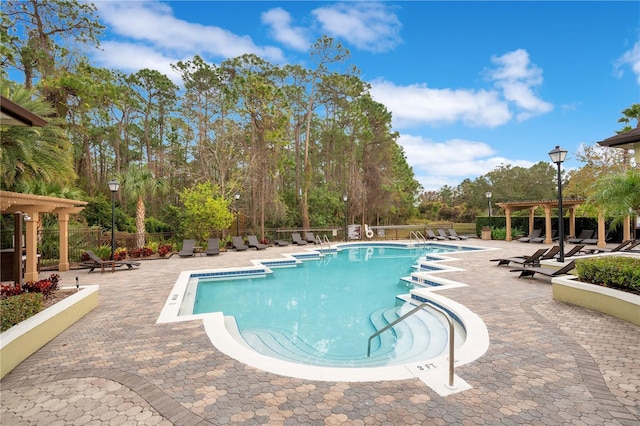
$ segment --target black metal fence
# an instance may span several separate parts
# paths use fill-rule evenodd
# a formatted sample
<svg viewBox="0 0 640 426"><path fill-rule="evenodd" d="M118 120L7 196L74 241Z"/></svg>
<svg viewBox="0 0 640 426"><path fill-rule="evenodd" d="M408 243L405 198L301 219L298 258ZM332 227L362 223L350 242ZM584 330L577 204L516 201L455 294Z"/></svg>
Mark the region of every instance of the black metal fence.
<svg viewBox="0 0 640 426"><path fill-rule="evenodd" d="M88 250L93 250L99 246L111 246L111 232L108 230L102 230L98 228L71 228L68 232L68 259L70 263L78 263L81 259L82 253ZM57 230L40 230L37 237L38 245L39 262L42 269L50 269L55 268L59 265L60 251L60 246L59 231ZM130 233L116 232L115 237L116 247L123 247L128 249L132 249L136 247L136 235ZM173 242L175 235L172 231L164 233L146 233L146 242ZM2 235L3 248L8 248L13 247L13 232L9 232Z"/></svg>

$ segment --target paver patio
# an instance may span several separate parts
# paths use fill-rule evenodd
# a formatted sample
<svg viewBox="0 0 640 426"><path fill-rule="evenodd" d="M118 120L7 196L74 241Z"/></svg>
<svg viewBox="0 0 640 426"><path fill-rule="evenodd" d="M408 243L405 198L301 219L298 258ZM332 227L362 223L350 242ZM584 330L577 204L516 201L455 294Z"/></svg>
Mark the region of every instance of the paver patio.
<svg viewBox="0 0 640 426"><path fill-rule="evenodd" d="M438 292L466 306L485 320L491 339L487 353L476 361L456 369L456 373L474 388L443 398L418 379L397 381L352 383L311 381L280 376L249 367L217 351L210 342L200 321L156 324L156 320L181 270L250 265L250 259L276 257L282 253L303 251L295 246L269 248L265 251L227 252L215 257L177 258L144 262L139 270L90 275L84 270L61 273L63 285L74 285L78 275L81 285L99 284L99 306L0 380L0 422L4 425L174 424L179 425L229 424L396 425L426 424L635 425L640 424L640 327L606 315L551 300L551 284L547 278L519 279L505 267L496 267L488 259L504 255L529 254L541 246L511 242L468 240L465 244L496 248L500 251L478 251L450 255L461 260L449 263L465 269L445 276L470 286Z"/></svg>

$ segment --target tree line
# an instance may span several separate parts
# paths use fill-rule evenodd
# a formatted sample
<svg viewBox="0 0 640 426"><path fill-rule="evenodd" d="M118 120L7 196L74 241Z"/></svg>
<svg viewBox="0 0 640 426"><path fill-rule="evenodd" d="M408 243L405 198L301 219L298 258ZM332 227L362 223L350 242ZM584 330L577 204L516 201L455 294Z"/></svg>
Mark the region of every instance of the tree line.
<svg viewBox="0 0 640 426"><path fill-rule="evenodd" d="M276 65L250 53L212 65L198 56L171 65L182 81L180 86L157 70L143 69L130 74L91 65L86 52L98 46L104 27L98 22L95 5L77 0L6 0L0 13L0 75L3 95L48 120L46 128L2 128L1 166L1 189L89 199L90 203L83 216L89 225L110 226L108 181L115 179L123 183L117 195L120 210L118 228L136 228L143 244L147 208L156 228L187 231L193 216L206 217L206 211L192 212L184 204L197 193L218 217L211 226L229 227L230 213L238 206L244 227L264 237L266 227L323 227L344 223L346 210L350 222L378 225L406 223L412 219L470 221L487 209L486 191L492 191L494 201L554 198L557 184L553 164L540 162L528 169L505 164L474 180L467 179L455 188L446 186L435 192L423 192L391 126L391 112L371 98L369 85L360 78L358 68L349 62L350 52L339 42L324 35L310 47L309 68L298 65ZM566 176L571 195L585 195L588 181L595 175L578 171ZM589 168L603 155L594 150L583 153ZM625 111L626 123L639 117L637 105ZM617 158L605 160L607 172L616 167ZM137 218L133 225L127 217Z"/></svg>
<svg viewBox="0 0 640 426"><path fill-rule="evenodd" d="M41 142L8 144L2 148L3 189L22 189L31 181L56 182L81 189L90 200L108 194L106 182L113 179L123 180L118 202L131 209L148 204L152 214L177 227L174 211L166 206L182 206L181 193L199 183L212 183L214 190L211 196L231 202L237 193L246 226L263 232L267 226L322 226L342 222L342 195L347 193L351 220L372 223L398 223L411 216L420 187L391 127L391 113L371 98L368 84L360 79L357 68L348 64L349 51L332 38L323 36L310 48L311 69L296 65L277 66L251 53L211 65L198 56L171 65L182 79L182 88L158 71L146 69L130 74L92 66L82 50L68 50L62 41L71 39L84 48L97 47L101 30L93 4L76 1L34 1L7 1L2 12L2 93L47 118L56 134L48 138L36 129L3 129L3 138L19 141L26 137L41 138ZM8 72L21 73L22 84L10 80Z"/></svg>

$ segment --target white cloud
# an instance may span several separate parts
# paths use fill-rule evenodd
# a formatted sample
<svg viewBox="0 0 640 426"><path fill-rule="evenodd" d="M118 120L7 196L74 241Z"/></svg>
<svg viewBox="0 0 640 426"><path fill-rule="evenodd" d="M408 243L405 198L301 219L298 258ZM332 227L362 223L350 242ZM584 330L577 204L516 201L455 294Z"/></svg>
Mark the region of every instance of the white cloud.
<svg viewBox="0 0 640 426"><path fill-rule="evenodd" d="M487 72L490 79L494 81L494 85L501 90L505 99L514 104L518 108L517 119L521 121L553 110L553 105L540 99L533 91L532 87L541 85L543 80L542 75L542 70L530 61L528 52L523 49L519 49L500 56L495 56L491 58L492 62L498 67Z"/></svg>
<svg viewBox="0 0 640 426"><path fill-rule="evenodd" d="M492 128L506 124L515 116L519 122L553 110L553 105L540 99L533 91L532 87L542 84L542 70L530 62L528 53L524 50L520 49L498 57L493 57L492 61L498 67L484 72L495 85L489 89L446 88L442 89L430 88L425 84L414 84L403 86L380 79L371 82L371 94L376 101L386 105L393 115L394 126L400 128L425 124L434 126L454 124L459 121L468 126Z"/></svg>
<svg viewBox="0 0 640 426"><path fill-rule="evenodd" d="M339 3L315 9L312 13L319 22L324 32L331 36L340 37L362 50L374 52L384 52L392 49L401 42L399 33L402 26L398 18L386 4L373 2L352 2L348 3Z"/></svg>
<svg viewBox="0 0 640 426"><path fill-rule="evenodd" d="M102 50L95 58L97 64L105 68L116 69L126 73L135 73L142 69L146 68L159 71L167 76L176 84L182 84L181 76L171 68L170 64L182 60L188 60L192 59L191 57L185 58L178 58L165 56L156 49L144 45L122 42L107 41L101 44Z"/></svg>
<svg viewBox="0 0 640 426"><path fill-rule="evenodd" d="M416 178L426 190L438 190L444 185L457 186L463 178L471 176L481 176L501 165L508 164L528 168L535 163L524 160L513 160L495 155L495 151L487 143L457 139L453 139L442 142L437 142L418 136L402 134L398 141L403 148L409 165L413 167Z"/></svg>
<svg viewBox="0 0 640 426"><path fill-rule="evenodd" d="M618 77L622 77L623 73L622 68L627 65L631 67L632 71L636 74L638 84L640 84L640 42L636 42L636 44L628 51L624 53L621 57L617 59L614 65L614 70Z"/></svg>
<svg viewBox="0 0 640 426"><path fill-rule="evenodd" d="M461 89L432 89L423 84L417 84L406 86L399 86L392 82L381 80L376 80L371 83L371 93L373 98L387 107L393 114L394 126L399 128L422 124L437 125L450 124L460 121L470 126L479 127L495 127L506 123L512 118L507 103L501 99L497 91Z"/></svg>
<svg viewBox="0 0 640 426"><path fill-rule="evenodd" d="M307 31L302 27L291 27L292 19L289 13L280 7L277 7L261 14L262 23L271 27L271 33L273 38L287 46L299 51L305 51L309 48L311 43L307 37Z"/></svg>
<svg viewBox="0 0 640 426"><path fill-rule="evenodd" d="M97 2L101 20L118 36L128 38L131 42L142 43L152 47L168 58L175 56L179 51L181 56L198 54L204 57L211 56L224 59L238 56L248 53L253 53L267 60L281 62L285 59L282 51L278 47L256 45L249 36L239 36L219 27L192 23L176 18L172 10L167 4L155 2Z"/></svg>

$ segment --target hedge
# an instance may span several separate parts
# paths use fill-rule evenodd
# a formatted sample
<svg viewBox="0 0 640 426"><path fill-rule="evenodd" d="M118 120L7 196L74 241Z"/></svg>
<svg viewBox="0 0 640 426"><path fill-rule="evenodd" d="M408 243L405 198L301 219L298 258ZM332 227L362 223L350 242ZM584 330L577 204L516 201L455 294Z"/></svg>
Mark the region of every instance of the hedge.
<svg viewBox="0 0 640 426"><path fill-rule="evenodd" d="M634 292L640 292L640 259L621 256L603 256L598 257L576 260L576 267L578 279L581 281Z"/></svg>
<svg viewBox="0 0 640 426"><path fill-rule="evenodd" d="M19 295L13 296L0 300L0 333L40 312L42 308L42 301L43 295L40 293L24 293Z"/></svg>

